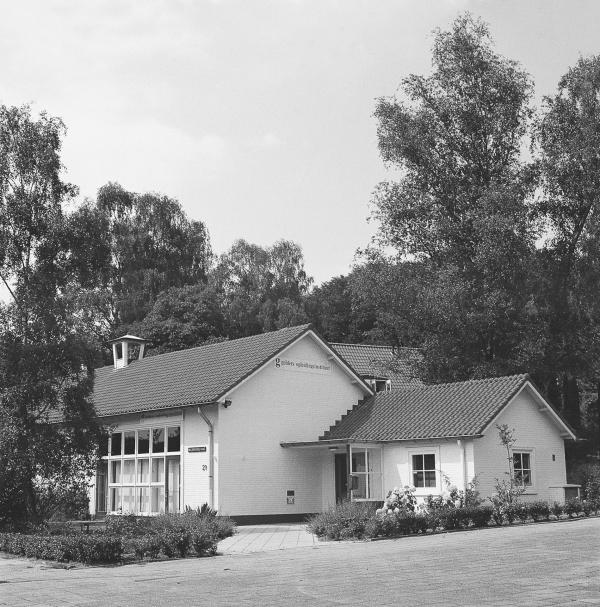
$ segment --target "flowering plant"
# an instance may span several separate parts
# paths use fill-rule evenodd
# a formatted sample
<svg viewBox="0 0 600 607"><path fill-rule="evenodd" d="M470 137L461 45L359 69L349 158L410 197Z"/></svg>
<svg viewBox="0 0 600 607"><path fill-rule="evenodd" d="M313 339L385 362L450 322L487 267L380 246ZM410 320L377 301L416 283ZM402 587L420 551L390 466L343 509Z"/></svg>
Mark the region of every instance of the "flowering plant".
<svg viewBox="0 0 600 607"><path fill-rule="evenodd" d="M378 509L376 513L381 515L405 512L415 512L417 501L415 495L415 488L407 485L402 488L396 487L388 492L382 508Z"/></svg>

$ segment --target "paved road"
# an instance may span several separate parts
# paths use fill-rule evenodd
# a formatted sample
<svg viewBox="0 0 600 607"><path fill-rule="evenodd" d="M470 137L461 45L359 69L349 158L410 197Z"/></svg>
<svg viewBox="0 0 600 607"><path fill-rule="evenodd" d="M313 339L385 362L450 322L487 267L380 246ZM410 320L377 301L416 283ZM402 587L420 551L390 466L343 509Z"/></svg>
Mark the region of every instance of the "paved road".
<svg viewBox="0 0 600 607"><path fill-rule="evenodd" d="M170 561L121 567L78 568L69 570L44 568L38 563L17 559L0 559L0 590L0 604L13 607L58 605L101 606L142 605L146 606L255 605L300 605L489 606L600 605L600 517L555 524L542 524L372 542L340 543L319 543L313 546L244 554L232 554L213 558Z"/></svg>

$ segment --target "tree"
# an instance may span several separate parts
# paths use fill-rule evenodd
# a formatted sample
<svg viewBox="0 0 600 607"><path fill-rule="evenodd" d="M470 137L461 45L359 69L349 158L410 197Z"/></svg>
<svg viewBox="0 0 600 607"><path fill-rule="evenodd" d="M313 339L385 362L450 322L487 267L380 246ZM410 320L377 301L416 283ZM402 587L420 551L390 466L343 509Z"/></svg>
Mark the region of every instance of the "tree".
<svg viewBox="0 0 600 607"><path fill-rule="evenodd" d="M381 269L403 275L393 296L380 310L377 323L401 342L419 335L424 349L425 377L435 381L517 372L539 358L539 335L543 332L530 268L535 265L536 224L530 220L528 201L535 187L534 174L521 163L520 150L531 113L529 102L532 90L530 78L516 63L495 53L486 25L467 14L457 18L449 32L436 31L433 49L433 74L428 77L411 75L402 82L403 99L379 99L377 106L379 149L385 162L400 169L401 180L379 184L373 197L374 215L380 225L376 246L396 248L397 256Z"/></svg>
<svg viewBox="0 0 600 607"><path fill-rule="evenodd" d="M227 337L236 338L306 322L307 318L304 308L304 298L313 280L305 273L303 255L300 246L290 241L280 240L270 247L266 248L239 239L233 245L230 250L221 256L210 275L209 284L213 285L219 295L225 319L225 330Z"/></svg>
<svg viewBox="0 0 600 607"><path fill-rule="evenodd" d="M192 285L181 287L173 287L159 294L151 310L142 321L131 326L131 330L134 334L143 336L151 342L152 348L148 351L150 355L185 349L221 339L224 332L224 320L218 297L213 288L202 285Z"/></svg>
<svg viewBox="0 0 600 607"><path fill-rule="evenodd" d="M600 320L597 292L600 281L600 250L598 246L600 199L600 57L581 58L559 81L557 94L544 98L544 107L535 124L536 161L540 177L540 192L534 210L547 227L548 235L541 254L544 260L546 280L543 284L549 330L544 373L546 382L553 383L559 381L566 387L571 386L577 377L594 384L600 370L598 363L600 348L596 328ZM569 418L575 423L579 416L579 403L574 403L567 390L563 390L563 400L568 402Z"/></svg>
<svg viewBox="0 0 600 607"><path fill-rule="evenodd" d="M64 236L63 203L76 192L74 187L62 181L59 152L65 128L61 121L42 113L36 120L29 107L0 107L0 277L10 294L11 301L0 309L0 419L2 434L0 453L0 524L18 524L37 521L55 505L56 489L81 489L93 469L99 430L94 420L91 399L95 348L86 338L73 332L74 307L68 293L69 274L65 271L68 254L61 246Z"/></svg>
<svg viewBox="0 0 600 607"><path fill-rule="evenodd" d="M353 342L358 341L353 330L352 296L348 276L337 276L315 288L306 298L306 306L309 318L319 332L330 342Z"/></svg>
<svg viewBox="0 0 600 607"><path fill-rule="evenodd" d="M514 62L498 55L493 49L487 25L467 14L457 18L449 32L436 31L433 49L433 74L429 77L411 75L402 82L403 99L379 99L375 113L378 122L379 149L384 161L401 169L403 178L397 182L385 182L379 185L374 198L375 216L380 222L380 236L384 243L395 247L399 252L463 267L474 259L477 240L475 221L481 216L492 190L502 191L519 180L521 169L519 158L520 148L531 111L528 104L532 89L529 76Z"/></svg>
<svg viewBox="0 0 600 607"><path fill-rule="evenodd" d="M84 289L80 295L94 315L89 325L101 326L103 338L127 331L130 324L141 321L150 311L159 294L168 289L206 282L211 256L209 237L206 227L202 222L189 219L178 202L166 196L152 193L140 194L127 191L118 184L108 183L99 190L95 204L87 202L69 218L70 230L73 237L74 265Z"/></svg>

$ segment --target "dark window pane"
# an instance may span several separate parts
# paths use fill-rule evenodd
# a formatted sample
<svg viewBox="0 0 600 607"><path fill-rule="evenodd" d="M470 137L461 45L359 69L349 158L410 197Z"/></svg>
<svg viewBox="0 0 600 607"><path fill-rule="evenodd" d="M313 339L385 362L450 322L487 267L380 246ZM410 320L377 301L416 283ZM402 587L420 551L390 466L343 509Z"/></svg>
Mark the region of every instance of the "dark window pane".
<svg viewBox="0 0 600 607"><path fill-rule="evenodd" d="M180 450L180 427L169 427L168 430L168 451L171 452Z"/></svg>
<svg viewBox="0 0 600 607"><path fill-rule="evenodd" d="M122 433L118 432L111 435L111 455L115 456L116 455L122 455L122 446L121 441Z"/></svg>
<svg viewBox="0 0 600 607"><path fill-rule="evenodd" d="M513 456L513 462L514 468L522 468L521 461L521 454L519 453L514 453Z"/></svg>
<svg viewBox="0 0 600 607"><path fill-rule="evenodd" d="M529 470L525 470L522 475L523 481L523 485L530 486L531 484L531 474Z"/></svg>
<svg viewBox="0 0 600 607"><path fill-rule="evenodd" d="M433 454L426 454L428 455L424 455L424 469L427 470L435 470L435 455Z"/></svg>
<svg viewBox="0 0 600 607"><path fill-rule="evenodd" d="M412 457L413 465L412 463L413 470L422 470L423 468L423 455L413 455Z"/></svg>
<svg viewBox="0 0 600 607"><path fill-rule="evenodd" d="M108 454L108 439L107 435L106 437L102 436L100 440L100 456L107 456Z"/></svg>
<svg viewBox="0 0 600 607"><path fill-rule="evenodd" d="M138 453L140 454L149 453L149 433L150 433L149 429L138 430Z"/></svg>
<svg viewBox="0 0 600 607"><path fill-rule="evenodd" d="M435 471L429 471L424 473L425 477L425 486L428 487L435 487L436 485L436 475Z"/></svg>
<svg viewBox="0 0 600 607"><path fill-rule="evenodd" d="M153 453L160 453L164 452L165 445L164 434L164 428L152 429L152 434L153 448L152 446Z"/></svg>
<svg viewBox="0 0 600 607"><path fill-rule="evenodd" d="M424 473L422 472L415 472L413 475L414 486L417 487L423 487L425 486L424 481Z"/></svg>
<svg viewBox="0 0 600 607"><path fill-rule="evenodd" d="M528 453L523 453L522 455L521 453L522 461L522 467L525 469L529 469L531 468L530 463L530 454Z"/></svg>
<svg viewBox="0 0 600 607"><path fill-rule="evenodd" d="M104 460L99 463L96 478L96 512L106 512L107 506L108 484L108 461Z"/></svg>
<svg viewBox="0 0 600 607"><path fill-rule="evenodd" d="M124 432L124 454L128 455L135 454L135 431Z"/></svg>

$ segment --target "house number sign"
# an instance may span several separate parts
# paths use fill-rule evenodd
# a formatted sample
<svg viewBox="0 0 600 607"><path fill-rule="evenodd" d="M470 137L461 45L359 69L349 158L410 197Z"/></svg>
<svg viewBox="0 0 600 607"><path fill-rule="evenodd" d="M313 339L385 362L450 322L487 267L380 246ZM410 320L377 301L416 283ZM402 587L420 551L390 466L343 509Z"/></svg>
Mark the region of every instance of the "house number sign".
<svg viewBox="0 0 600 607"><path fill-rule="evenodd" d="M188 452L191 453L198 453L198 452L202 453L207 451L207 447L205 446L199 446L195 447L188 447Z"/></svg>

